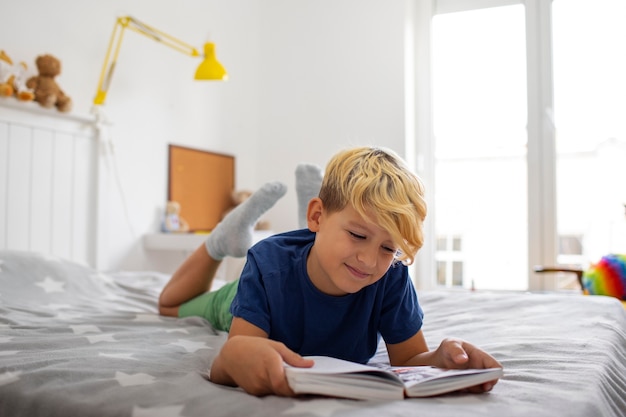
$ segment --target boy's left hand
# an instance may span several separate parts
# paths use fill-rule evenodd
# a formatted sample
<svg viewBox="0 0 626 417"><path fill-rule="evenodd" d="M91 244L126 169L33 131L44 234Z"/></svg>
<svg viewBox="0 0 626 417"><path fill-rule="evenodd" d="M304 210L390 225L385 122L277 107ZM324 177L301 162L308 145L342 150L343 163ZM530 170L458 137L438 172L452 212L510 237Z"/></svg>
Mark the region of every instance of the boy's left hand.
<svg viewBox="0 0 626 417"><path fill-rule="evenodd" d="M435 366L453 369L480 368L493 368L497 367L502 368L502 366L497 360L487 353L473 345L461 339L448 338L443 340L435 352ZM472 388L468 391L475 392L479 392L490 391L497 382L497 379Z"/></svg>

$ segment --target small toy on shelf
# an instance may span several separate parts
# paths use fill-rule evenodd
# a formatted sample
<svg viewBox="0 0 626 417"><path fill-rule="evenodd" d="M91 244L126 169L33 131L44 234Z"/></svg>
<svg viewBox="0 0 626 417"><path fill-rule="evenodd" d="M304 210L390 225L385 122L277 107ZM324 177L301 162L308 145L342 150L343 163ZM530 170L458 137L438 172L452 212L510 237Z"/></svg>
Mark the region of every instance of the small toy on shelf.
<svg viewBox="0 0 626 417"><path fill-rule="evenodd" d="M231 211L239 205L248 199L254 192L247 190L236 190L231 193L231 207L224 211L222 215L222 219ZM255 224L254 230L260 231L269 230L270 228L270 221L261 219Z"/></svg>
<svg viewBox="0 0 626 417"><path fill-rule="evenodd" d="M28 78L28 68L26 62L21 62L16 65L15 74L13 84L15 92L14 93L16 98L20 101L33 101L35 97L34 91L27 87L26 83Z"/></svg>
<svg viewBox="0 0 626 417"><path fill-rule="evenodd" d="M164 218L162 224L162 232L167 233L185 233L189 232L189 225L180 215L181 208L179 203L175 201L168 201L166 205Z"/></svg>
<svg viewBox="0 0 626 417"><path fill-rule="evenodd" d="M5 97L14 97L21 101L30 101L34 99L34 95L33 91L26 87L27 69L26 63L22 62L15 65L10 57L6 53L4 50L0 50L0 96Z"/></svg>
<svg viewBox="0 0 626 417"><path fill-rule="evenodd" d="M36 60L36 64L38 71L38 75L29 78L26 83L27 87L33 89L34 93L34 100L42 106L46 108L56 107L61 112L69 112L72 107L72 99L64 93L55 81L55 77L61 73L61 61L52 55L47 54L38 56Z"/></svg>
<svg viewBox="0 0 626 417"><path fill-rule="evenodd" d="M12 81L13 75L13 62L4 51L0 51L0 96L5 97L9 97L13 96L14 92Z"/></svg>

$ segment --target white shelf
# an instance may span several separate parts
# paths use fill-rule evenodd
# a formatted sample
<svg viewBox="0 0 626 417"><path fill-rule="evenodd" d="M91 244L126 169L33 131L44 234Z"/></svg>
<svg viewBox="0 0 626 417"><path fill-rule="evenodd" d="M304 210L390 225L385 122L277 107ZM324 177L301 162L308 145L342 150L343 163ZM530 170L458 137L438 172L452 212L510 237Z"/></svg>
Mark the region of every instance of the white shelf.
<svg viewBox="0 0 626 417"><path fill-rule="evenodd" d="M143 236L143 244L148 253L148 257L153 259L153 268L161 272L172 274L192 252L202 245L208 236L208 234L176 233L152 233ZM231 281L239 277L247 259L244 257L238 258L226 257L216 272L215 279L225 281ZM253 244L274 234L274 231L254 231Z"/></svg>
<svg viewBox="0 0 626 417"><path fill-rule="evenodd" d="M143 235L143 243L145 248L151 250L169 250L192 251L201 245L206 239L208 235L204 234L176 233L155 233Z"/></svg>
<svg viewBox="0 0 626 417"><path fill-rule="evenodd" d="M95 123L96 119L94 115L83 115L70 112L64 113L59 111L55 108L45 108L33 101L23 102L11 97L0 97L0 107L33 115L37 115L59 120L78 122L90 125Z"/></svg>
<svg viewBox="0 0 626 417"><path fill-rule="evenodd" d="M177 233L154 233L144 235L143 242L145 248L151 250L182 251L193 251L201 245L205 241L209 234ZM275 233L268 230L266 231L254 231L253 244Z"/></svg>

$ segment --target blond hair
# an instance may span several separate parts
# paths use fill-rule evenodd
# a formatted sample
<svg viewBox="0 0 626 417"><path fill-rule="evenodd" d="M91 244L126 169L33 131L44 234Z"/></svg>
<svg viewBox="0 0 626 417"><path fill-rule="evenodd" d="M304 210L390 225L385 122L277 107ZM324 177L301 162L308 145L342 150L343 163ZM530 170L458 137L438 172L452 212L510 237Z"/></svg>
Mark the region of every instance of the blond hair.
<svg viewBox="0 0 626 417"><path fill-rule="evenodd" d="M326 210L333 212L342 210L349 204L365 219L375 222L390 234L395 244L399 246L398 260L408 265L412 263L417 252L423 244L423 223L427 211L424 196L424 187L418 176L412 173L404 161L393 151L378 147L358 147L340 151L327 164L319 196ZM376 218L372 219L367 215L369 209L374 211Z"/></svg>

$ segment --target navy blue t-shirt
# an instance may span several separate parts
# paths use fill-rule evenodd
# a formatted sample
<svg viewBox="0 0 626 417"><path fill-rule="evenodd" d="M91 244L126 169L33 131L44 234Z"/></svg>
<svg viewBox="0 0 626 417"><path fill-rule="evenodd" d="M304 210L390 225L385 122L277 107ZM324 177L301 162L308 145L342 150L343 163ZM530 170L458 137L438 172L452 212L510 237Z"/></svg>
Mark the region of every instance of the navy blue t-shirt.
<svg viewBox="0 0 626 417"><path fill-rule="evenodd" d="M421 330L423 315L406 266L399 263L392 265L382 279L356 293L343 296L333 296L322 293L312 284L306 269L306 260L316 235L306 229L271 236L259 242L248 251L246 264L241 275L236 295L231 305L232 316L243 318L268 333L270 339L282 342L290 349L302 355L326 355L365 364L375 354L380 336L388 343L393 344L405 341Z"/></svg>

